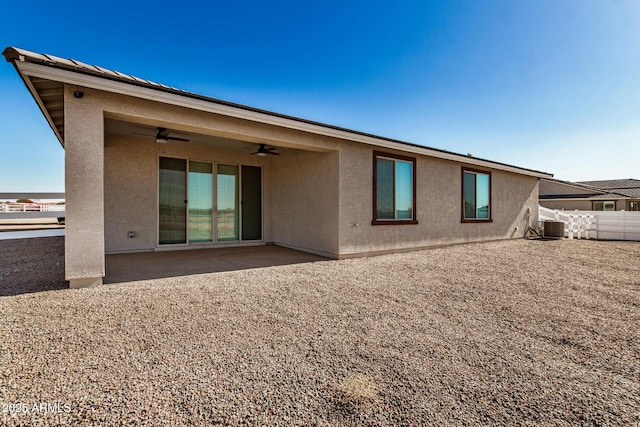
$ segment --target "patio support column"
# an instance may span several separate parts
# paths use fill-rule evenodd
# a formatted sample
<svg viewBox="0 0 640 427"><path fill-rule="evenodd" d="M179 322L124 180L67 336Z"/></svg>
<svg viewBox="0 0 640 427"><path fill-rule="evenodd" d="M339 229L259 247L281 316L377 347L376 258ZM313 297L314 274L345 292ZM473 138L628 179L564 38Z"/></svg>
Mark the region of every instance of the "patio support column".
<svg viewBox="0 0 640 427"><path fill-rule="evenodd" d="M66 85L64 98L65 118L64 140L65 150L65 199L66 203L65 250L65 279L69 281L71 288L76 288L100 285L105 274L104 227L104 125L103 112L89 90ZM83 90L83 97L74 96L75 90Z"/></svg>

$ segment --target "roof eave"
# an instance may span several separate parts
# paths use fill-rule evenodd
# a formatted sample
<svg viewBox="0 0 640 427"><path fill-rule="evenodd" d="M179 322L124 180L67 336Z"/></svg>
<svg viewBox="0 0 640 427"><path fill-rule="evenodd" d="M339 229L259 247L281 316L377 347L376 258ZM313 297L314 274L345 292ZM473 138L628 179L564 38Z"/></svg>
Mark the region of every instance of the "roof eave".
<svg viewBox="0 0 640 427"><path fill-rule="evenodd" d="M32 76L136 97L239 118L372 145L380 147L430 156L472 165L501 170L541 178L552 178L553 174L515 166L406 142L280 114L203 96L157 84L129 76L120 78L115 74L85 70L81 65L73 66L53 62L44 55L40 55L14 48L7 48L3 53L8 60L13 63L48 120L60 142L64 146L63 138L58 133L33 87L29 86L27 76Z"/></svg>
<svg viewBox="0 0 640 427"><path fill-rule="evenodd" d="M35 101L48 123L62 147L64 148L64 139L58 130L43 101L38 94L38 93L28 77L23 72L21 68L18 64L22 64L25 63L25 57L21 52L21 51L15 48L6 48L2 53L5 57L7 62L11 62L13 66Z"/></svg>

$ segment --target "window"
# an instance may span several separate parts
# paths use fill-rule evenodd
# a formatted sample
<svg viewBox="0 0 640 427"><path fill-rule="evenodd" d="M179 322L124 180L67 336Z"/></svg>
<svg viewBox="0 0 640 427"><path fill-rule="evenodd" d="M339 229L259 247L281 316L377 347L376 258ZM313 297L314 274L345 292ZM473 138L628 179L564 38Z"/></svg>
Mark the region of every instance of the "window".
<svg viewBox="0 0 640 427"><path fill-rule="evenodd" d="M594 201L593 204L593 210L596 211L615 211L615 201Z"/></svg>
<svg viewBox="0 0 640 427"><path fill-rule="evenodd" d="M469 169L462 169L462 222L491 222L491 173L479 171Z"/></svg>
<svg viewBox="0 0 640 427"><path fill-rule="evenodd" d="M640 211L640 201L629 201L628 204L628 211Z"/></svg>
<svg viewBox="0 0 640 427"><path fill-rule="evenodd" d="M415 182L415 166L416 162L414 158L379 152L374 152L373 189L373 216L372 225L405 224L417 224L415 207L416 203Z"/></svg>

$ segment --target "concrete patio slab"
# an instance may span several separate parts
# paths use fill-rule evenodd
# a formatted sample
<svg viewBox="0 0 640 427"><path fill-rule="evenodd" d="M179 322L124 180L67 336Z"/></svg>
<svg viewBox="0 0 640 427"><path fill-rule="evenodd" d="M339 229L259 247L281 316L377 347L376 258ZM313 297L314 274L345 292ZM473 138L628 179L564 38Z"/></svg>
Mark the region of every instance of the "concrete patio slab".
<svg viewBox="0 0 640 427"><path fill-rule="evenodd" d="M220 272L301 263L328 260L324 257L273 245L239 247L167 251L118 254L106 254L106 274L103 283L116 283L169 277Z"/></svg>

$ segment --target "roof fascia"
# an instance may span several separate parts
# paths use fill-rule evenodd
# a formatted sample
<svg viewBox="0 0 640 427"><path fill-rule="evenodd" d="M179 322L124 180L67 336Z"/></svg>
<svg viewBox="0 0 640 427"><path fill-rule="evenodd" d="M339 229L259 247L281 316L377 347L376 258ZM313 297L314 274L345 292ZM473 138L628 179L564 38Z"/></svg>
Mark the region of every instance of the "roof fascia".
<svg viewBox="0 0 640 427"><path fill-rule="evenodd" d="M545 173L461 155L393 141L320 125L236 107L203 100L136 85L34 63L15 61L16 65L24 75L42 78L104 91L117 93L125 95L202 111L306 132L370 145L443 159L488 168L541 178L552 178L552 174Z"/></svg>

